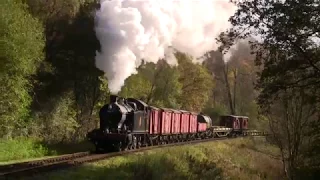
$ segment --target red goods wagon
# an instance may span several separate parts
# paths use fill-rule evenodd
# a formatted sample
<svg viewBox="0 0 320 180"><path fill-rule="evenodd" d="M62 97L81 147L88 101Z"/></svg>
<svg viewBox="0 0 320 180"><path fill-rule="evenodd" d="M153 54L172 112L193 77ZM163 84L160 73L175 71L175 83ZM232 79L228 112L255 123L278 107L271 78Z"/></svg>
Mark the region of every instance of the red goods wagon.
<svg viewBox="0 0 320 180"><path fill-rule="evenodd" d="M197 114L192 112L190 115L189 131L189 133L196 133L197 131L197 124L198 126L197 121Z"/></svg>
<svg viewBox="0 0 320 180"><path fill-rule="evenodd" d="M248 129L248 120L249 118L245 116L241 116L240 118L239 116L240 125L240 129Z"/></svg>
<svg viewBox="0 0 320 180"><path fill-rule="evenodd" d="M207 123L198 123L197 133L198 132L202 132L206 131L207 127Z"/></svg>
<svg viewBox="0 0 320 180"><path fill-rule="evenodd" d="M180 120L181 124L180 122L181 126L181 134L187 134L189 130L189 121L190 115L191 113L187 111L181 110L180 109L181 115L181 122Z"/></svg>
<svg viewBox="0 0 320 180"><path fill-rule="evenodd" d="M176 110L172 110L172 114L171 129L171 133L174 134L180 134L181 130L180 123L181 125L181 112Z"/></svg>
<svg viewBox="0 0 320 180"><path fill-rule="evenodd" d="M152 134L160 134L160 121L161 113L160 109L159 109L155 107L151 107L150 105L149 118L149 133Z"/></svg>
<svg viewBox="0 0 320 180"><path fill-rule="evenodd" d="M211 127L212 125L212 121L210 117L202 114L198 114L197 118L198 126L197 132L203 132L207 130L207 127Z"/></svg>
<svg viewBox="0 0 320 180"><path fill-rule="evenodd" d="M164 108L162 108L160 112L161 112L160 123L160 127L161 131L160 129L161 134L170 134L171 126L172 114L173 114L172 110Z"/></svg>

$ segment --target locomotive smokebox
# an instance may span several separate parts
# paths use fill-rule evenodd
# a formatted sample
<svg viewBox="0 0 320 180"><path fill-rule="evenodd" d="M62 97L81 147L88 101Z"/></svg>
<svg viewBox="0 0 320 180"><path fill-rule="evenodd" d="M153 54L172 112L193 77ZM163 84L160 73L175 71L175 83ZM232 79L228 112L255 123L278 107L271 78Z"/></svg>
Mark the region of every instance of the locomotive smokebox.
<svg viewBox="0 0 320 180"><path fill-rule="evenodd" d="M110 95L110 103L114 103L118 101L119 97L116 95Z"/></svg>

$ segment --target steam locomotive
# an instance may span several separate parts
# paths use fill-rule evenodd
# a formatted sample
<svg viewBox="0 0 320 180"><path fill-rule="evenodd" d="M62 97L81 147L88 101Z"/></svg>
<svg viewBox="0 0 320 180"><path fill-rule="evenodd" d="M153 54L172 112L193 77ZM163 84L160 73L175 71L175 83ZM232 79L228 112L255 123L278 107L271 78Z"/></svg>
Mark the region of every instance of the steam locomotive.
<svg viewBox="0 0 320 180"><path fill-rule="evenodd" d="M151 106L140 100L132 98L123 98L115 95L110 95L110 103L105 105L101 108L99 113L100 121L100 127L89 132L88 131L87 137L95 146L97 152L106 152L123 151L148 146L186 141L190 141L198 139L223 137L230 136L246 135L246 131L248 128L248 117L242 116L237 116L229 115L220 117L220 126L214 126L211 118L201 113L197 113L183 110L179 110L164 108L159 108Z"/></svg>

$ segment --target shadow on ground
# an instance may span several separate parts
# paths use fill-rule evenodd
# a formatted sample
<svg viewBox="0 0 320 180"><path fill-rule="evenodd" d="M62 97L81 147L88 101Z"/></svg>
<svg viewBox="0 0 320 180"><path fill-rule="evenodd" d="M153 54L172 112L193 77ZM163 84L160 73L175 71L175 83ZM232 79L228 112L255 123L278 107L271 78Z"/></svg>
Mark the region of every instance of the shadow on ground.
<svg viewBox="0 0 320 180"><path fill-rule="evenodd" d="M70 143L66 143L48 144L42 144L43 146L47 148L49 153L48 155L56 155L69 154L78 152L93 151L95 150L95 148L93 144L87 141L81 141L83 142Z"/></svg>

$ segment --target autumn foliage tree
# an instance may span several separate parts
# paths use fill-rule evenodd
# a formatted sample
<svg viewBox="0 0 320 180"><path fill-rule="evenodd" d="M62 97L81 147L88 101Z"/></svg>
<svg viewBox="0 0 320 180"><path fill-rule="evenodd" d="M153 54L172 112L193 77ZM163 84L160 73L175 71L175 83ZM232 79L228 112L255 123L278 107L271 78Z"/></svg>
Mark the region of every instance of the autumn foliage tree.
<svg viewBox="0 0 320 180"><path fill-rule="evenodd" d="M128 78L120 94L126 97L133 97L141 99L150 104L159 107L163 107L188 110L193 111L200 112L205 105L209 98L213 87L213 83L210 75L206 68L200 64L196 64L192 62L192 58L185 54L178 51L175 55L178 62L178 66L171 66L164 61L166 60L160 60L157 64L149 63L144 64L138 68L138 74L133 75Z"/></svg>
<svg viewBox="0 0 320 180"><path fill-rule="evenodd" d="M285 165L285 171L289 179L295 179L297 175L298 170L308 167L311 169L317 168L314 165L315 161L307 161L310 154L307 149L311 152L320 152L314 148L320 134L319 128L320 78L320 52L319 48L320 30L320 15L319 1L315 0L279 1L264 1L255 0L251 1L242 1L237 3L238 9L234 15L229 19L233 27L221 35L219 40L222 44L221 50L227 51L238 39L243 39L253 36L257 36L260 40L251 42L251 46L252 50L255 55L255 63L261 70L259 76L257 88L261 91L258 100L263 114L267 116L274 115L273 117L269 117L271 127L275 139L278 139L278 145L287 155L282 157ZM275 115L273 111L275 105L280 103L284 110ZM305 146L303 139L308 139L314 146ZM305 107L313 107L314 109L305 114ZM297 163L302 156L303 162ZM286 132L282 135L281 131ZM302 100L299 102L294 100ZM302 149L306 151L299 151Z"/></svg>
<svg viewBox="0 0 320 180"><path fill-rule="evenodd" d="M211 95L211 91L213 87L213 82L211 77L209 73L205 67L199 64L193 64L192 59L186 55L181 53L177 53L176 56L179 64L178 69L179 67L180 76L179 80L182 85L182 94L179 101L180 101L182 108L193 111L200 112L203 108Z"/></svg>
<svg viewBox="0 0 320 180"><path fill-rule="evenodd" d="M250 46L247 40L238 43L227 56L217 50L207 52L204 56L205 60L202 65L207 68L211 75L214 84L214 88L211 88L212 92L208 102L204 110L207 114L209 114L215 119L224 114L230 114L246 116L250 117L250 128L264 129L266 126L266 122L260 119L258 113L257 114L258 108L256 101L259 92L255 89L256 77L256 73L259 69L254 64L254 56L250 52Z"/></svg>

